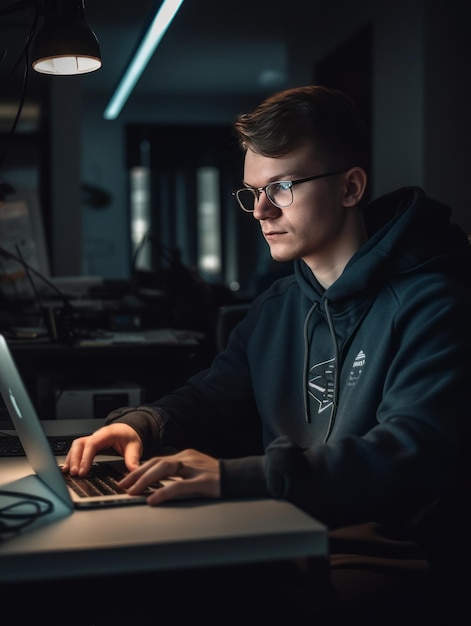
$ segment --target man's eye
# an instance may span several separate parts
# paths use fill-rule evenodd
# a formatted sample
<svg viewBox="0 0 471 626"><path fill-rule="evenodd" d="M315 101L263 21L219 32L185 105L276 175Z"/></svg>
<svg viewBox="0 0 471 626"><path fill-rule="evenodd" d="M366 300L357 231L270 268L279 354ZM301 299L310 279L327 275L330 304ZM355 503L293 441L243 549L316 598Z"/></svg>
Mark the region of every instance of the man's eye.
<svg viewBox="0 0 471 626"><path fill-rule="evenodd" d="M287 181L283 181L275 183L274 188L275 186L274 191L286 191L290 189L291 187L291 182Z"/></svg>

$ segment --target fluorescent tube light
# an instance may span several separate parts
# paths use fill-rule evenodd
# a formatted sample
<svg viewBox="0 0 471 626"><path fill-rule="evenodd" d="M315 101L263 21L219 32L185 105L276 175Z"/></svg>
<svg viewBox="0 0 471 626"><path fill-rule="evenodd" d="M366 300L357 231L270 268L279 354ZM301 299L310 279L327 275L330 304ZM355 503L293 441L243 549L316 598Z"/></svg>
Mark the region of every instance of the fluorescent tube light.
<svg viewBox="0 0 471 626"><path fill-rule="evenodd" d="M118 86L108 104L104 112L104 118L108 120L116 119L130 95L135 85L143 72L154 52L183 2L183 0L164 0L152 21L150 26L139 46L130 64L126 70Z"/></svg>

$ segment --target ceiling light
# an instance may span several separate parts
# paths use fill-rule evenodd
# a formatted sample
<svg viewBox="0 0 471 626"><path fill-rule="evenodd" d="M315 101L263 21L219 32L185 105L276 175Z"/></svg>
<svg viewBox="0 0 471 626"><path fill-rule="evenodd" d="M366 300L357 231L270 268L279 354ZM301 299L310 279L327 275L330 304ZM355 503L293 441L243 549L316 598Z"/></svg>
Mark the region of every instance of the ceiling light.
<svg viewBox="0 0 471 626"><path fill-rule="evenodd" d="M102 65L99 44L94 32L89 28L85 21L84 0L43 0L44 24L34 39L31 54L33 69L40 73L58 75L71 75L88 73L99 69Z"/></svg>
<svg viewBox="0 0 471 626"><path fill-rule="evenodd" d="M158 11L152 21L150 26L140 44L111 99L104 112L104 118L110 120L117 118L134 87L148 63L154 52L183 2L183 0L164 0Z"/></svg>

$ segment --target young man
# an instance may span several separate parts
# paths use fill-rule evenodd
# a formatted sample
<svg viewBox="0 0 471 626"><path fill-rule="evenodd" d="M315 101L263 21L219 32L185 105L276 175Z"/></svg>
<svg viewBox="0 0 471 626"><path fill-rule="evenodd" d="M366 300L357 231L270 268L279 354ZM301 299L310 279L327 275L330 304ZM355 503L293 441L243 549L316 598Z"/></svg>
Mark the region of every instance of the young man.
<svg viewBox="0 0 471 626"><path fill-rule="evenodd" d="M130 473L121 484L133 494L167 475L182 479L149 495L149 506L187 494L229 499L256 496L287 499L328 525L331 532L332 581L344 595L345 605L363 602L365 591L379 600L383 590L403 591L445 558L441 548L458 530L463 431L469 414L467 382L471 350L471 251L466 235L450 221L450 210L415 188L404 188L369 203L365 201L369 164L369 144L365 130L348 96L316 85L284 91L266 100L252 113L241 115L234 126L245 155L243 187L234 194L241 208L256 219L275 261L295 260L295 275L278 280L254 301L245 319L236 327L225 350L215 358L211 368L191 378L184 386L149 406L117 409L107 418L107 425L88 437L76 439L64 463L64 470L85 475L98 451L111 445L124 456ZM180 451L159 457L163 445Z"/></svg>

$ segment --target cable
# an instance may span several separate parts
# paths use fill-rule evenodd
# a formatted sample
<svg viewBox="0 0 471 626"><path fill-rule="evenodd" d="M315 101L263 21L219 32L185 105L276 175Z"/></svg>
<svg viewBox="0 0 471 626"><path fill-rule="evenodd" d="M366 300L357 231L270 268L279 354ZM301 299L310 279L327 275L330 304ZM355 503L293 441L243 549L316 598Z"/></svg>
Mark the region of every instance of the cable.
<svg viewBox="0 0 471 626"><path fill-rule="evenodd" d="M52 330L50 327L50 333L53 340L65 341L67 343L73 342L76 337L76 332L74 326L74 310L72 304L62 291L53 283L20 257L12 253L8 250L0 246L0 258L3 258L16 261L24 268L30 280L32 280L30 274L32 274L45 283L62 301L62 308L58 310L56 316L52 315L51 319L48 319L43 309L46 324L48 328L52 324ZM42 308L41 302L37 302L40 309ZM36 291L33 291L33 295L36 296Z"/></svg>
<svg viewBox="0 0 471 626"><path fill-rule="evenodd" d="M52 282L32 266L24 261L23 256L17 256L5 248L0 246L0 258L12 260L18 263L26 270L26 269L46 284L58 297L66 308L73 308L71 303L65 294Z"/></svg>
<svg viewBox="0 0 471 626"><path fill-rule="evenodd" d="M27 276L33 294L36 302L39 308L42 313L42 317L47 326L47 320L44 319L44 306L39 291L36 287L35 281L33 279L29 266L25 260L20 247L18 244L15 244L15 248L17 252L18 260L19 258L26 272Z"/></svg>
<svg viewBox="0 0 471 626"><path fill-rule="evenodd" d="M148 231L142 238L136 248L132 259L131 268L131 276L136 272L138 257L145 245L149 242L156 247L163 262L167 262L170 266L180 264L180 251L176 248L164 244L156 239Z"/></svg>
<svg viewBox="0 0 471 626"><path fill-rule="evenodd" d="M36 6L35 14L33 20L32 25L28 34L26 43L22 51L9 74L0 87L3 88L5 84L11 77L24 57L25 62L23 74L23 80L20 101L17 112L8 136L6 140L6 144L2 153L0 156L0 169L2 168L4 161L17 126L21 115L26 96L26 90L28 81L29 69L29 50L35 34L38 18L38 10ZM30 4L20 2L19 5ZM18 8L25 8L24 5Z"/></svg>
<svg viewBox="0 0 471 626"><path fill-rule="evenodd" d="M28 493L19 492L0 489L0 496L19 499L18 501L5 505L0 508L0 541L13 536L42 517L46 516L53 511L54 507L53 502L46 498ZM23 508L27 510L20 510Z"/></svg>

